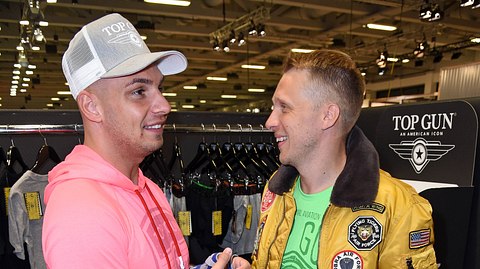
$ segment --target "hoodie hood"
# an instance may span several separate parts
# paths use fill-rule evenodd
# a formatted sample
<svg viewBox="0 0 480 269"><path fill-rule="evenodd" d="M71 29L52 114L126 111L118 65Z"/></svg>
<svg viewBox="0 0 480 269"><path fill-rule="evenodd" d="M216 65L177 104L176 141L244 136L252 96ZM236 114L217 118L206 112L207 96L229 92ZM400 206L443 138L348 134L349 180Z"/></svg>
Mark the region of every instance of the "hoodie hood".
<svg viewBox="0 0 480 269"><path fill-rule="evenodd" d="M133 193L137 190L145 187L146 182L140 169L139 170L138 185L132 184L134 183L94 151L85 145L78 145L73 150L66 158L65 160L53 168L48 174L49 183L45 190L45 203L47 203L50 196L55 187L64 182L71 180L92 180L100 183L114 186Z"/></svg>

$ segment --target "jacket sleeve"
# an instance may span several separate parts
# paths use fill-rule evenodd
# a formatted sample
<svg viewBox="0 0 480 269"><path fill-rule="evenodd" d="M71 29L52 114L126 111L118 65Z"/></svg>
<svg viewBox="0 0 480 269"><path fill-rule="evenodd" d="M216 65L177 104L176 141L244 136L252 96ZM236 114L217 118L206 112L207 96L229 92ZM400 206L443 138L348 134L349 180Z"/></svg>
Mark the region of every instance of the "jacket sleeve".
<svg viewBox="0 0 480 269"><path fill-rule="evenodd" d="M406 206L404 212L398 212L392 220L385 236L379 259L379 269L408 269L412 268L433 269L437 269L436 258L433 246L434 240L434 236L432 214L432 209L429 202L415 193L411 197L413 202L411 206Z"/></svg>
<svg viewBox="0 0 480 269"><path fill-rule="evenodd" d="M93 187L86 186L72 180L58 185L52 193L47 203L42 235L42 240L45 260L49 269L66 268L74 269L87 268L128 268L127 238L123 234L122 230L126 228L119 220L116 213L98 193Z"/></svg>

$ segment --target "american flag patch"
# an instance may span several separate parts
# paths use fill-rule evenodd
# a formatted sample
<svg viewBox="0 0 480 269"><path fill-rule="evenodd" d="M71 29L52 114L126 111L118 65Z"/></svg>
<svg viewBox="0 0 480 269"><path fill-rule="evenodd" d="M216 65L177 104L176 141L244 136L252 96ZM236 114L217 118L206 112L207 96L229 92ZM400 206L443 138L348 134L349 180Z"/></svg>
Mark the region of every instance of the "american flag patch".
<svg viewBox="0 0 480 269"><path fill-rule="evenodd" d="M413 249L423 247L429 244L430 244L430 229L424 229L426 230L422 230L410 232L409 237L409 245L410 249Z"/></svg>

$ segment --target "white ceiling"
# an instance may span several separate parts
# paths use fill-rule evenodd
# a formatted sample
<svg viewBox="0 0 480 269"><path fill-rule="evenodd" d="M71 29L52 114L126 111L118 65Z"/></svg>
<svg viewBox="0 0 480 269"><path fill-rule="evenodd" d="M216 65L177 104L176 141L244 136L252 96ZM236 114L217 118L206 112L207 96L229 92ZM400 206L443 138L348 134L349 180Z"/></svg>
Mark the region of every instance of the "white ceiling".
<svg viewBox="0 0 480 269"><path fill-rule="evenodd" d="M466 41L479 34L480 9L461 8L458 0L430 1L444 10L446 18L435 22L427 22L419 20L419 13L423 0L388 0L382 1L360 0L193 0L189 7L180 7L150 4L138 0L78 0L76 5L70 0L60 0L53 5L42 1L42 9L49 26L42 28L48 44L56 46L57 53L46 52L44 48L37 52L26 52L30 62L36 64L37 68L31 77L40 79L28 88L26 93L18 93L16 97L9 97L14 62L18 54L15 48L20 40L20 28L19 23L26 0L1 0L0 5L0 93L2 109L16 109L21 108L34 109L45 108L59 90L68 90L61 69L61 57L73 35L85 24L108 13L117 12L128 18L133 24L149 22L153 27L138 31L148 37L146 41L152 51L175 49L184 53L189 61L189 68L181 74L168 77L165 83L167 92L175 92L178 96L166 98L178 107L184 104L194 104L195 110L208 111L234 110L238 108L254 107L269 108L271 96L280 76L281 68L279 64L291 48L336 48L351 54L361 67L367 67L366 83L371 83L421 74L447 66L479 60L480 45L473 46ZM269 10L269 18L265 20L267 37L249 37L247 46L239 47L235 45L229 53L213 51L209 34L262 6ZM416 67L413 62L397 65L383 76L378 76L375 61L379 50L387 49L390 56L411 56L417 42L425 38L433 48L432 37L436 40L435 46L445 52L441 63L432 63L433 56L426 57L422 66ZM368 23L381 23L397 26L399 31L389 32L368 29L363 26ZM75 102L71 98L55 102L54 108L67 109L76 108ZM239 68L245 63L266 65L266 69L257 71ZM226 82L215 82L204 80L208 76L227 76L231 78ZM451 53L461 47L462 56L455 60L450 59ZM265 93L248 93L247 87L268 89ZM220 98L220 94L236 94L239 98L230 100ZM197 90L184 90L183 85L205 85ZM208 100L205 105L199 100Z"/></svg>

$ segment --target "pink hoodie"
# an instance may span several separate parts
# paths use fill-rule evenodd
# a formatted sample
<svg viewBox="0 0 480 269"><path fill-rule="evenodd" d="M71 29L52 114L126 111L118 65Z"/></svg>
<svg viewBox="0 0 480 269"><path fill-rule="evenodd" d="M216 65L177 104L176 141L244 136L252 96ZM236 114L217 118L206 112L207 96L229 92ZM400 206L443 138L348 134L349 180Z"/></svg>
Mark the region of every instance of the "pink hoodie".
<svg viewBox="0 0 480 269"><path fill-rule="evenodd" d="M42 232L44 257L49 269L64 268L129 268L133 269L142 268L148 269L157 268L180 268L180 259L187 269L189 262L188 249L181 232L175 220L165 196L158 186L139 172L138 186L103 159L87 146L80 145L75 147L65 160L54 168L49 174L49 183L45 191L45 199L46 209ZM169 225L165 222L165 217L168 221ZM157 234L162 238L158 240ZM156 225L156 230L152 222Z"/></svg>

